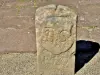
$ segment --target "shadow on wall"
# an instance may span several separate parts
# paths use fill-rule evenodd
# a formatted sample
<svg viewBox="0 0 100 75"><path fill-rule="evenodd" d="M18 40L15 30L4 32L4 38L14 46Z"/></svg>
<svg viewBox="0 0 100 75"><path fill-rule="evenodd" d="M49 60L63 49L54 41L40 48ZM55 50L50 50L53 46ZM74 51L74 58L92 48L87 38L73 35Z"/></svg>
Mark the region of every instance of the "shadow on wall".
<svg viewBox="0 0 100 75"><path fill-rule="evenodd" d="M76 56L75 63L75 73L78 71L87 63L94 57L99 50L100 46L98 43L90 41L80 40L76 42L76 51L75 58Z"/></svg>

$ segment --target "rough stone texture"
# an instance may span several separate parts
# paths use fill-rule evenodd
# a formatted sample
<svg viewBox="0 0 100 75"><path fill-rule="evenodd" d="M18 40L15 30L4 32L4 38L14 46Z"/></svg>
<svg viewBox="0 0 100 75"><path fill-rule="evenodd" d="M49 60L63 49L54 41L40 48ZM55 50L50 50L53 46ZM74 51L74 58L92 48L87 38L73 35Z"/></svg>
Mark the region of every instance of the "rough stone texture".
<svg viewBox="0 0 100 75"><path fill-rule="evenodd" d="M52 4L50 5L38 8L36 11L35 23L36 27L36 33L37 49L37 60L38 65L37 69L38 75L74 75L74 63L75 59L74 52L75 54L75 49L76 37L75 39L76 33L76 14L73 10L66 6L59 5L57 6Z"/></svg>
<svg viewBox="0 0 100 75"><path fill-rule="evenodd" d="M100 7L100 0L79 0L78 3L78 21L77 26L78 24L77 31L77 40L81 40L79 39L94 41L100 43L99 36L100 38L99 32L100 34L100 9L99 11Z"/></svg>
<svg viewBox="0 0 100 75"><path fill-rule="evenodd" d="M78 6L78 14L79 16L78 21L78 25L81 26L98 26L99 28L100 24L99 26L100 21L99 23L100 17L100 10L99 12L100 6L100 1L98 0L79 0L78 3L79 3Z"/></svg>
<svg viewBox="0 0 100 75"><path fill-rule="evenodd" d="M77 26L78 24L77 31L77 40L81 40L79 39L94 41L100 43L99 36L100 38L99 32L100 34L100 20L99 22L100 18L99 15L100 17L100 10L99 12L100 6L100 0L79 0L78 3L79 3L78 6L78 21Z"/></svg>
<svg viewBox="0 0 100 75"><path fill-rule="evenodd" d="M82 27L84 28L81 27L77 27L77 40L84 40L82 39L87 40L89 40L90 39L89 32L86 28Z"/></svg>
<svg viewBox="0 0 100 75"><path fill-rule="evenodd" d="M92 4L92 5L100 3L100 0L78 0L80 5L85 5Z"/></svg>
<svg viewBox="0 0 100 75"><path fill-rule="evenodd" d="M36 52L35 36L34 17L33 17L35 13L35 8L33 7L34 5L33 1L29 0L0 0L0 52Z"/></svg>
<svg viewBox="0 0 100 75"><path fill-rule="evenodd" d="M4 40L8 41L10 41L11 45L6 43L6 42L3 41L3 45L1 40L0 43L3 47L2 47L0 47L0 51L2 52L12 52L13 49L13 52L28 51L32 51L36 52L35 43L35 29L34 25L36 24L34 24L35 12L36 8L42 6L49 4L60 4L74 7L74 9L77 5L77 0L62 0L64 1L56 0L0 0L0 29L5 32L7 32L5 31L11 32L12 31L13 32L13 28L14 30L15 28L16 32L14 31L15 33L14 32L13 34L13 36L10 32L11 35L12 36L8 35L10 36L8 37L13 37L8 40L7 38ZM23 38L16 38L13 39L15 40L11 40L14 36L15 37L15 34L17 33L18 36L16 37L22 36L22 37L25 36L24 39L28 39L25 41L27 42L23 42L21 41L20 43L20 40L23 40ZM27 32L27 30L28 30L33 33L28 35L23 33L23 36L22 33L20 33L20 31ZM17 45L17 49L16 50L14 45L13 47L12 44ZM15 42L17 42L19 41L19 43L23 44L23 46L16 43ZM2 37L8 36L5 34L4 35L0 35ZM4 47L7 48L5 51L2 51L5 49L1 49ZM33 40L31 39L32 37L33 39ZM31 35L33 36L28 36ZM30 47L28 46L31 45ZM2 31L1 33L3 33ZM16 41L14 42L12 41ZM30 40L30 44L29 42Z"/></svg>
<svg viewBox="0 0 100 75"><path fill-rule="evenodd" d="M24 52L22 51L26 52L30 52L34 51L35 53L34 48L35 50L35 46L33 46L35 39L32 37L36 37L32 34L34 33L30 30L27 30L27 28L24 32L24 30L19 30L11 28L12 29L8 28L10 29L0 29L0 36L1 34L0 39L0 52Z"/></svg>
<svg viewBox="0 0 100 75"><path fill-rule="evenodd" d="M94 56L92 60L88 63L79 71L74 75L99 75L100 73L100 52L99 52L95 55L97 56Z"/></svg>
<svg viewBox="0 0 100 75"><path fill-rule="evenodd" d="M100 26L99 24L100 22L97 20L100 20L100 15L99 17L100 10L99 12L100 6L100 4L90 5L92 4L88 5L80 5L79 10L79 22L78 20L79 25L88 26Z"/></svg>
<svg viewBox="0 0 100 75"><path fill-rule="evenodd" d="M7 54L0 54L0 75L36 75L36 54L32 53L11 53Z"/></svg>
<svg viewBox="0 0 100 75"><path fill-rule="evenodd" d="M99 18L100 14L100 0L37 0L35 1L36 3L36 7L53 3L56 4L60 4L74 7L76 7L74 8L78 10L78 15L79 13L78 18L79 16L78 20L78 24L77 25L81 27L83 27L79 29L78 28L77 36L77 40L81 39L85 40L89 39L87 40L97 41L95 42L100 42L99 36L100 30L98 29L100 25L100 16ZM0 31L1 30L5 32L9 30L7 29L7 30L3 28L17 28L16 29L16 33L15 30L14 31L16 34L18 32L19 35L22 36L22 32L21 35L19 32L23 30L23 32L25 31L25 36L24 33L23 33L23 36L28 37L27 34L26 36L28 28L29 30L31 29L33 33L31 34L35 35L34 26L34 16L35 18L34 14L35 10L34 5L34 0L0 0L0 29L1 27ZM94 29L89 27L91 27L92 26L97 26L97 29L93 30ZM25 44L24 48L26 48L26 45L29 45L29 42L28 44L22 43ZM15 21L16 24L13 23L12 20ZM7 45L10 45L6 43L6 47L5 48L7 48ZM8 32L12 31L13 33L13 29L12 29ZM18 41L18 38L16 38L14 39ZM82 28L84 27L82 26L86 26L86 28ZM10 36L13 38L12 36L16 37L15 36L15 35ZM15 40L10 40L10 42L13 41ZM86 29L87 27L88 26L89 29ZM5 44L4 43L3 47L4 48ZM0 37L4 37L2 36L0 35ZM24 40L22 39L20 38L20 40ZM34 42L33 45L36 43L33 41ZM98 74L99 75L99 71L98 72L97 70ZM2 49L2 48L0 48L1 51ZM30 23L29 24L29 25L26 24ZM28 51L30 49L29 47ZM36 50L35 47L34 50ZM18 30L21 29L20 31ZM26 39L28 40L27 37ZM14 50L16 51L15 48ZM83 75L85 74L80 74ZM20 18L20 22L19 20ZM32 18L32 22L31 20ZM33 25L32 23L33 21ZM0 33L2 33L1 31ZM13 42L12 44L14 44ZM21 45L20 47L22 47ZM26 21L23 21L24 20ZM10 25L7 25L8 24ZM26 25L23 25L24 24ZM94 31L91 31L92 30ZM10 49L9 50L10 52ZM17 51L18 53L18 50ZM96 68L96 65L95 66Z"/></svg>
<svg viewBox="0 0 100 75"><path fill-rule="evenodd" d="M90 34L93 41L98 42L100 45L100 28L96 28L92 30Z"/></svg>

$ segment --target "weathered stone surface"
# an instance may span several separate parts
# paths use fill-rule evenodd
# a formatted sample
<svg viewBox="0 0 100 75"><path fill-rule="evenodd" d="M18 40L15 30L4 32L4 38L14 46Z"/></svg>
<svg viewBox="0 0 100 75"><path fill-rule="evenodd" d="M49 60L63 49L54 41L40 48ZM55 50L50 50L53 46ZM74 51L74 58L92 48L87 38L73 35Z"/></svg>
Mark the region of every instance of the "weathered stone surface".
<svg viewBox="0 0 100 75"><path fill-rule="evenodd" d="M78 25L81 26L98 26L99 28L100 24L99 26L100 22L99 23L100 18L100 14L99 16L100 10L99 12L100 7L100 3L98 1L98 4L93 3L95 4L80 5L79 4L78 13L79 13L78 16L79 14L78 21ZM85 1L86 1L87 0L85 0ZM96 1L97 0L95 0L95 1ZM80 2L80 4L81 4L81 3Z"/></svg>
<svg viewBox="0 0 100 75"><path fill-rule="evenodd" d="M1 0L0 3L0 11L1 9L0 16L2 14L4 16L31 16L29 17L34 16L32 15L36 13L35 12L34 8L35 10L34 5L34 1L32 0Z"/></svg>
<svg viewBox="0 0 100 75"><path fill-rule="evenodd" d="M35 27L33 26L35 26L34 22L35 24L34 20L35 14L34 1L30 0L0 0L0 52L33 52L35 51L36 53L36 50L35 46L36 48L35 44L36 46L35 33Z"/></svg>
<svg viewBox="0 0 100 75"><path fill-rule="evenodd" d="M92 30L90 34L93 41L100 43L100 28L96 28Z"/></svg>
<svg viewBox="0 0 100 75"><path fill-rule="evenodd" d="M36 75L36 54L32 53L10 53L6 54L0 54L0 75Z"/></svg>
<svg viewBox="0 0 100 75"><path fill-rule="evenodd" d="M18 30L14 28L9 28L5 29L0 29L0 52L36 52L35 47L35 38L33 37L35 37L32 30L27 30L29 29L23 30Z"/></svg>
<svg viewBox="0 0 100 75"><path fill-rule="evenodd" d="M83 27L79 26L81 27L77 27L77 40L90 40L90 35L88 29L85 29L88 27Z"/></svg>
<svg viewBox="0 0 100 75"><path fill-rule="evenodd" d="M21 17L13 16L15 17L8 16L10 17L5 16L7 17L2 17L2 19L0 21L0 28L6 29L4 28L9 28L22 29L28 28L33 26L34 24L34 22L32 18L30 17ZM34 29L35 29L35 28L34 27Z"/></svg>
<svg viewBox="0 0 100 75"><path fill-rule="evenodd" d="M100 3L100 0L78 0L80 5L87 5L92 4L92 5Z"/></svg>
<svg viewBox="0 0 100 75"><path fill-rule="evenodd" d="M53 3L58 4L64 5L71 6L76 8L78 5L78 0L52 0Z"/></svg>
<svg viewBox="0 0 100 75"><path fill-rule="evenodd" d="M35 23L36 27L36 33L37 49L37 59L38 71L37 69L38 75L74 75L74 59L75 59L74 55L75 49L76 37L76 14L73 10L66 6L59 5L57 6L52 4L42 7L38 8L36 11Z"/></svg>

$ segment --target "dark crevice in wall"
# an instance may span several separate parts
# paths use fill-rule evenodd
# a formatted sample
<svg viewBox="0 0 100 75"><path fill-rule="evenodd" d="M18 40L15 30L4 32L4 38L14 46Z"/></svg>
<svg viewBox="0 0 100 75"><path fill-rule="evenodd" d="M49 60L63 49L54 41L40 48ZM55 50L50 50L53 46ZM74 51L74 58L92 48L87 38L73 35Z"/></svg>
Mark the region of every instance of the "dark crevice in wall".
<svg viewBox="0 0 100 75"><path fill-rule="evenodd" d="M100 46L97 42L88 41L82 40L78 40L76 43L76 48L75 61L75 73L78 71L87 63L97 54L95 53L98 53Z"/></svg>

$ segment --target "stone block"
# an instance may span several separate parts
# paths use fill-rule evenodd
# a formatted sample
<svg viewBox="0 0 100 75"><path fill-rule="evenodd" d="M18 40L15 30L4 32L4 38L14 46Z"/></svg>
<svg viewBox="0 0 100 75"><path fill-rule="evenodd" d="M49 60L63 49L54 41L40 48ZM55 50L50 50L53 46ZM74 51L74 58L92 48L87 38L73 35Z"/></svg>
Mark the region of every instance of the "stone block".
<svg viewBox="0 0 100 75"><path fill-rule="evenodd" d="M36 58L36 54L32 53L10 53L6 54L0 54L0 64L1 62L0 67L0 75L36 75L36 60L37 62Z"/></svg>
<svg viewBox="0 0 100 75"><path fill-rule="evenodd" d="M100 7L100 3L98 4L93 4L83 5L79 5L78 12L79 17L78 18L78 26L81 26L79 25L84 26L96 26L100 27L99 22L100 24L99 19L100 21L100 10L99 12Z"/></svg>
<svg viewBox="0 0 100 75"><path fill-rule="evenodd" d="M51 5L44 6L37 9L36 11L35 18L36 33L36 37L37 53L37 71L38 75L74 75L75 58L74 53L75 53L76 33L76 19L77 15L76 14L73 10L66 6L58 5L51 4Z"/></svg>
<svg viewBox="0 0 100 75"><path fill-rule="evenodd" d="M13 16L15 17L8 16L10 17L3 17L0 21L0 28L7 29L5 28L9 28L22 29L26 29L27 27L27 29L33 26L34 26L34 19L33 21L32 17L21 17ZM34 29L35 29L35 28L34 27Z"/></svg>
<svg viewBox="0 0 100 75"><path fill-rule="evenodd" d="M6 29L0 29L0 52L4 52L2 53L9 52L36 52L35 43L35 34L34 36L33 31L25 29L24 30L20 30L12 28L8 28Z"/></svg>

